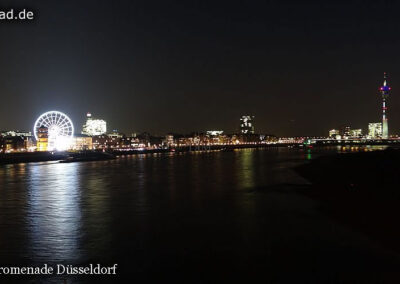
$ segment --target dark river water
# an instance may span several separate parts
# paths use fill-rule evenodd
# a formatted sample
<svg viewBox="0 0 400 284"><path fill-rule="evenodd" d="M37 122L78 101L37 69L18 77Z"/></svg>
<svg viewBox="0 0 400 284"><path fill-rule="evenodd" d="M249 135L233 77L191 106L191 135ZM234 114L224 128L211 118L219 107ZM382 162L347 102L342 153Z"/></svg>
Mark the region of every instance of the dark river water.
<svg viewBox="0 0 400 284"><path fill-rule="evenodd" d="M0 275L0 283L13 283L20 279L22 283L166 283L183 281L187 283L229 283L239 279L252 284L256 278L264 283L348 283L342 279L359 281L351 283L385 283L394 277L400 266L399 256L386 250L363 235L337 223L320 212L318 202L298 193L299 189L307 187L307 182L290 169L318 156L337 152L338 148L305 150L282 148L262 150L253 149L230 152L155 154L119 157L115 160L64 164L53 162L7 165L0 166L0 266L34 266L64 264L84 266L91 264L113 265L118 263L117 275L97 276L75 276L21 277Z"/></svg>

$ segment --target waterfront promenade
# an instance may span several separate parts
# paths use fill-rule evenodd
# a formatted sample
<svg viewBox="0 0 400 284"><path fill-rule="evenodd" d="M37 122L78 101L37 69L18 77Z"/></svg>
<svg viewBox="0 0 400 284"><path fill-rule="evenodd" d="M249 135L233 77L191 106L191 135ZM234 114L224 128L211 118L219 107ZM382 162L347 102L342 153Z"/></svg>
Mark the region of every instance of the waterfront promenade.
<svg viewBox="0 0 400 284"><path fill-rule="evenodd" d="M143 148L113 148L101 150L92 150L88 152L99 152L104 151L112 154L116 156L155 153L182 152L231 151L236 149L257 148L271 148L282 147L309 148L320 147L343 146L389 146L393 147L400 146L400 139L385 139L370 140L354 139L345 140L323 139L308 139L300 142L292 142L256 143L234 144L229 144L223 145L219 144L215 145L206 145L202 144L192 145L178 145L168 148L157 148L153 147ZM78 156L80 152L66 152L24 152L0 154L0 164L24 163L31 162L54 161L63 160L67 158L71 155Z"/></svg>

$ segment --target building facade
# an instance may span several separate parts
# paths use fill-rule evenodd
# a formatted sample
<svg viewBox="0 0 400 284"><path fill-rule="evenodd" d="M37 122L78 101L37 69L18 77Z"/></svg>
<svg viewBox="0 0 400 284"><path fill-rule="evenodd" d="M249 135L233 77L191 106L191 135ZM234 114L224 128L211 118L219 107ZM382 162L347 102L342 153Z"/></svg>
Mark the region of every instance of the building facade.
<svg viewBox="0 0 400 284"><path fill-rule="evenodd" d="M369 123L368 128L368 138L373 139L382 138L382 123Z"/></svg>
<svg viewBox="0 0 400 284"><path fill-rule="evenodd" d="M362 129L351 129L349 135L350 133L350 137L353 138L361 138L362 136Z"/></svg>
<svg viewBox="0 0 400 284"><path fill-rule="evenodd" d="M340 136L340 131L337 129L333 129L329 131L329 137L332 138L336 138L339 134Z"/></svg>
<svg viewBox="0 0 400 284"><path fill-rule="evenodd" d="M37 146L37 151L48 151L49 137L48 132L48 128L43 126L42 125L39 129L38 127L38 132L37 137L38 135Z"/></svg>
<svg viewBox="0 0 400 284"><path fill-rule="evenodd" d="M31 132L9 130L11 131L4 131L0 132L0 141L0 152L15 152L28 151L32 151L35 149L32 134Z"/></svg>
<svg viewBox="0 0 400 284"><path fill-rule="evenodd" d="M255 133L254 118L256 117L245 115L247 116L242 116L240 119L240 133L243 134L253 134Z"/></svg>
<svg viewBox="0 0 400 284"><path fill-rule="evenodd" d="M3 144L4 142L4 148L5 152L15 152L26 151L27 147L26 146L26 139L22 136L5 136L4 139Z"/></svg>
<svg viewBox="0 0 400 284"><path fill-rule="evenodd" d="M86 122L83 126L83 130L82 133L83 135L92 136L96 136L105 134L107 131L107 124L105 120L99 119L93 119L91 113L87 113L87 118Z"/></svg>
<svg viewBox="0 0 400 284"><path fill-rule="evenodd" d="M340 135L343 137L350 137L350 133L351 127L346 125L345 125L341 127L340 131Z"/></svg>
<svg viewBox="0 0 400 284"><path fill-rule="evenodd" d="M0 134L1 135L5 137L6 136L19 136L28 137L32 137L32 133L27 131L23 131L15 130L17 131L11 130L9 131L2 131Z"/></svg>
<svg viewBox="0 0 400 284"><path fill-rule="evenodd" d="M87 150L92 150L93 148L93 138L90 136L82 134L78 134L74 136L73 139L71 147L72 150L80 151Z"/></svg>

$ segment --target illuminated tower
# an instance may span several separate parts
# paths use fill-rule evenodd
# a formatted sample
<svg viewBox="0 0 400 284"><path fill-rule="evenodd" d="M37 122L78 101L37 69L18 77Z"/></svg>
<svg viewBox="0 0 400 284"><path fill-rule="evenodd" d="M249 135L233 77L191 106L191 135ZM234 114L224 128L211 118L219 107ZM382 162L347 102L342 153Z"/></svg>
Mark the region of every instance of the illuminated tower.
<svg viewBox="0 0 400 284"><path fill-rule="evenodd" d="M44 126L42 126L38 128L38 130L37 137L38 135L37 142L37 151L48 151L48 128Z"/></svg>
<svg viewBox="0 0 400 284"><path fill-rule="evenodd" d="M391 89L388 85L387 82L387 74L385 71L384 76L384 81L383 85L380 89L380 92L382 96L383 105L382 106L382 138L384 139L388 139L389 137L388 125L387 110L387 100L389 96L389 93Z"/></svg>

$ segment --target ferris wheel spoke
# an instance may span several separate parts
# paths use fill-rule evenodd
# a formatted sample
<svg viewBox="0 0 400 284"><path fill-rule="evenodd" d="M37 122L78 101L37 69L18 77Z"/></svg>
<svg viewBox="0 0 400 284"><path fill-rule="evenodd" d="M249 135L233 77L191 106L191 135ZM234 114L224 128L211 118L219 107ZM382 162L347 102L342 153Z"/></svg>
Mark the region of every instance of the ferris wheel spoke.
<svg viewBox="0 0 400 284"><path fill-rule="evenodd" d="M68 121L66 118L65 118L63 118L62 123L63 125L69 122Z"/></svg>
<svg viewBox="0 0 400 284"><path fill-rule="evenodd" d="M56 113L53 118L53 121L54 125L58 125L58 117Z"/></svg>
<svg viewBox="0 0 400 284"><path fill-rule="evenodd" d="M63 119L59 121L58 124L59 126L60 124L60 126L65 124L65 119Z"/></svg>
<svg viewBox="0 0 400 284"><path fill-rule="evenodd" d="M49 123L50 122L46 119L48 118L43 117L41 121L40 120L40 124L43 124L40 126L39 127L43 126L48 127Z"/></svg>
<svg viewBox="0 0 400 284"><path fill-rule="evenodd" d="M56 123L56 115L52 115L51 117L51 121L54 126Z"/></svg>
<svg viewBox="0 0 400 284"><path fill-rule="evenodd" d="M56 125L56 117L57 116L53 115L50 117L51 125Z"/></svg>
<svg viewBox="0 0 400 284"><path fill-rule="evenodd" d="M58 114L57 124L58 124L62 121L64 120L64 119L61 114Z"/></svg>
<svg viewBox="0 0 400 284"><path fill-rule="evenodd" d="M52 116L45 116L44 119L46 123L47 121L47 125L50 126L52 124L51 117Z"/></svg>
<svg viewBox="0 0 400 284"><path fill-rule="evenodd" d="M65 123L61 124L60 126L64 131L67 126L67 124Z"/></svg>
<svg viewBox="0 0 400 284"><path fill-rule="evenodd" d="M61 119L57 122L57 125L62 126L64 125L64 121L65 121L63 118Z"/></svg>

